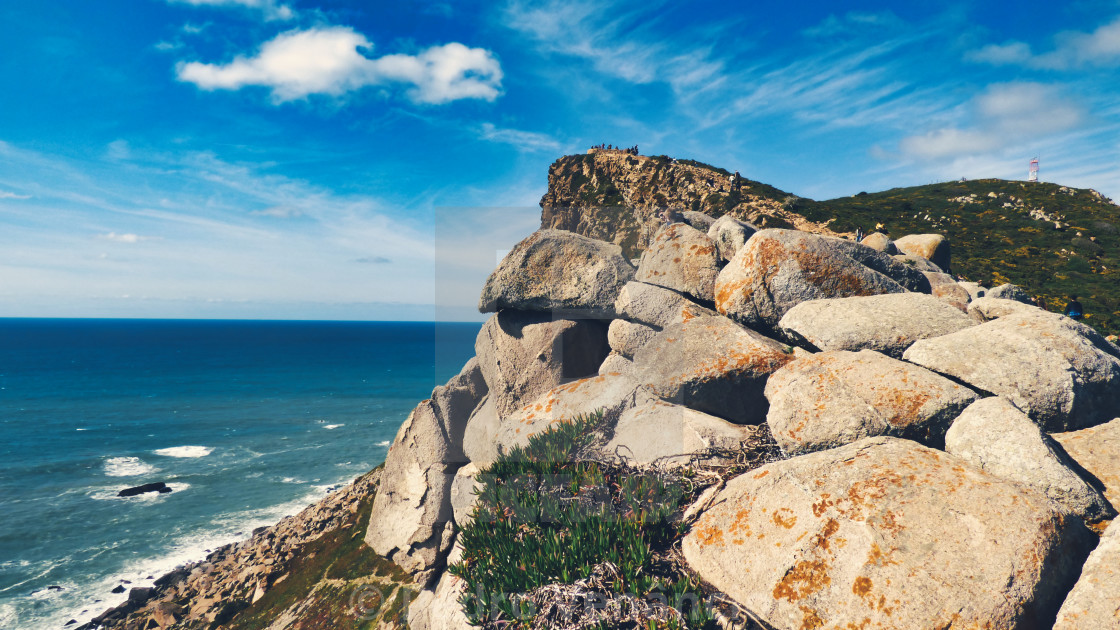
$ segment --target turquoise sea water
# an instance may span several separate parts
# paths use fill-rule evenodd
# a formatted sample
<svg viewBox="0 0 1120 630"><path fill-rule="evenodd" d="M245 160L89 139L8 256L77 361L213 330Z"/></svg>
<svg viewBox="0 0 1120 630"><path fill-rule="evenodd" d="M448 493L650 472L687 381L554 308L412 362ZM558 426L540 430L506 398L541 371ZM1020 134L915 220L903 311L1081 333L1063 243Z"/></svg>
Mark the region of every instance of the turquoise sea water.
<svg viewBox="0 0 1120 630"><path fill-rule="evenodd" d="M71 618L83 622L125 598L109 591L126 579L126 587L145 585L179 563L202 558L209 549L246 536L253 528L277 521L381 462L397 429L413 406L456 372L471 355L479 324L439 323L0 319L0 630L60 628ZM165 481L174 492L123 499L115 496L122 488L154 481Z"/></svg>

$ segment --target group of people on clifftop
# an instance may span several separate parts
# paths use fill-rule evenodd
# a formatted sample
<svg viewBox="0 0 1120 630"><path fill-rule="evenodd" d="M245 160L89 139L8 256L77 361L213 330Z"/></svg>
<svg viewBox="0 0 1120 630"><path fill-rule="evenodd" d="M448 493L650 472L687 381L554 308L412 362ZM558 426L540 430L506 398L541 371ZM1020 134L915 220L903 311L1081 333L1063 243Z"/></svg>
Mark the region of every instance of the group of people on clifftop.
<svg viewBox="0 0 1120 630"><path fill-rule="evenodd" d="M602 144L591 146L592 149L620 151L628 154L637 156L639 153L637 144L628 148L616 147L613 145L604 143Z"/></svg>

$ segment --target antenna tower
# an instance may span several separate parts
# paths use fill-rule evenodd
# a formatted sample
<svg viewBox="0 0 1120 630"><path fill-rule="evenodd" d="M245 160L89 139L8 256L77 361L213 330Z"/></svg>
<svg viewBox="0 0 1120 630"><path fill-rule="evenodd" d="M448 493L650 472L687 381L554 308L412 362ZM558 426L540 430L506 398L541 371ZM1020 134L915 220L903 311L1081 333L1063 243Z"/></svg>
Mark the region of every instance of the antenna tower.
<svg viewBox="0 0 1120 630"><path fill-rule="evenodd" d="M1038 182L1039 163L1039 159L1037 156L1031 160L1029 164L1028 182Z"/></svg>

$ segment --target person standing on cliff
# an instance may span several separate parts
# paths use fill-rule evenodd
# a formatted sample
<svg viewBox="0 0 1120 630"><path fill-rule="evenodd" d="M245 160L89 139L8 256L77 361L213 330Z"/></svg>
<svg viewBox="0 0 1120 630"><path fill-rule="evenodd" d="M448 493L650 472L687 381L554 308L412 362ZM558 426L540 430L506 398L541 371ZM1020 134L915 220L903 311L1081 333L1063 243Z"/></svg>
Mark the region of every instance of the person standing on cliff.
<svg viewBox="0 0 1120 630"><path fill-rule="evenodd" d="M1081 320L1084 312L1082 305L1078 300L1076 295L1071 295L1070 300L1067 304L1065 310L1065 315L1075 320Z"/></svg>

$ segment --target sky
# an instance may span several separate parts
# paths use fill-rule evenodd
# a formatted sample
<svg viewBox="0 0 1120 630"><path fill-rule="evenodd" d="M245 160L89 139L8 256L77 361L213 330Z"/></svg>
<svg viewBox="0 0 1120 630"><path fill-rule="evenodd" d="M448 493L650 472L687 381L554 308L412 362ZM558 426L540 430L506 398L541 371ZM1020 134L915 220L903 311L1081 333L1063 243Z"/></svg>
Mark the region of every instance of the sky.
<svg viewBox="0 0 1120 630"><path fill-rule="evenodd" d="M294 319L471 320L481 284L502 254L537 227L550 162L602 142L712 163L802 196L820 199L965 177L1024 179L1030 157L1041 157L1041 179L1120 195L1120 0L1049 2L688 2L585 0L478 2L323 0L56 0L0 4L0 317L170 317Z"/></svg>

